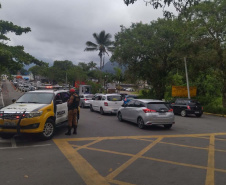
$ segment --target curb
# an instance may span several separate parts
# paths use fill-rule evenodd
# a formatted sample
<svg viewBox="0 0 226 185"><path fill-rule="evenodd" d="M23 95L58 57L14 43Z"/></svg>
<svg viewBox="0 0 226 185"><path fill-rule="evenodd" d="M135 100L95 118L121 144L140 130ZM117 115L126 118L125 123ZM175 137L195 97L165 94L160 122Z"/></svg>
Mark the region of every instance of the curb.
<svg viewBox="0 0 226 185"><path fill-rule="evenodd" d="M226 119L226 115L221 114L217 114L211 113L203 112L203 114L216 116L221 117L225 117Z"/></svg>

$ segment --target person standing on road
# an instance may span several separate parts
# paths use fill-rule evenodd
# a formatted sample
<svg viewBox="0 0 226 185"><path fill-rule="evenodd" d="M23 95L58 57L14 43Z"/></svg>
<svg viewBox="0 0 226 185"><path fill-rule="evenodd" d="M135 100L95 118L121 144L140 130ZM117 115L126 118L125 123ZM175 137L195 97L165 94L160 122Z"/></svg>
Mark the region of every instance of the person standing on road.
<svg viewBox="0 0 226 185"><path fill-rule="evenodd" d="M67 135L71 135L71 130L73 126L74 130L73 134L77 134L77 116L79 103L80 99L78 95L75 93L75 89L71 88L73 89L70 89L69 94L70 92L70 97L68 101L68 132L64 134Z"/></svg>

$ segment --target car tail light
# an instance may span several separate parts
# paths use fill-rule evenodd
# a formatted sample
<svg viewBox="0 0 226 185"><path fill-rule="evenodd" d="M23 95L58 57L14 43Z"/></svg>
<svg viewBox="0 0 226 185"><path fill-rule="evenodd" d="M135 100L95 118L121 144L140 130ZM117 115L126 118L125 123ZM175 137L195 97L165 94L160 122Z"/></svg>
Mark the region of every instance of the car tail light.
<svg viewBox="0 0 226 185"><path fill-rule="evenodd" d="M108 106L108 103L106 102L104 102L104 106Z"/></svg>
<svg viewBox="0 0 226 185"><path fill-rule="evenodd" d="M169 109L168 112L173 112L173 109Z"/></svg>
<svg viewBox="0 0 226 185"><path fill-rule="evenodd" d="M52 89L54 87L52 86L46 86L47 89Z"/></svg>
<svg viewBox="0 0 226 185"><path fill-rule="evenodd" d="M87 101L87 99L84 99L84 101Z"/></svg>
<svg viewBox="0 0 226 185"><path fill-rule="evenodd" d="M190 110L191 109L190 106L186 106L188 107L186 108Z"/></svg>
<svg viewBox="0 0 226 185"><path fill-rule="evenodd" d="M152 110L147 108L142 110L146 113L155 112L156 112L156 110Z"/></svg>

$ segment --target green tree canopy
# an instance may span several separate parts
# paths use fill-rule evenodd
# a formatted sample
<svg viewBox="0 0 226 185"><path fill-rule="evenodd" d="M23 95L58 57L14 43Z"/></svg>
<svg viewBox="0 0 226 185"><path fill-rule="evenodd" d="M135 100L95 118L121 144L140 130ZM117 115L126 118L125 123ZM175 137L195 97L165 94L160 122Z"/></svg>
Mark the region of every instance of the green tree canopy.
<svg viewBox="0 0 226 185"><path fill-rule="evenodd" d="M25 52L24 51L24 47L22 46L8 46L6 42L10 40L11 39L6 36L7 33L12 32L16 34L17 35L21 35L21 34L30 32L32 30L28 27L25 27L25 28L15 25L11 22L0 20L0 53L1 63L0 70L3 71L7 69L14 73L15 73L15 71L19 70L25 65L27 65L33 63L37 65L46 65L45 63L39 60L38 60L29 54ZM0 7L1 9L1 4Z"/></svg>
<svg viewBox="0 0 226 185"><path fill-rule="evenodd" d="M181 12L185 10L187 8L194 5L195 5L202 1L200 0L144 0L144 1L146 5L150 4L155 9L162 8L164 16L169 18L173 16L174 13L168 10L166 10L167 5L168 7L173 6L177 12ZM129 4L133 4L138 0L124 0L124 3L128 6Z"/></svg>
<svg viewBox="0 0 226 185"><path fill-rule="evenodd" d="M153 86L153 96L158 99L163 99L165 90L167 73L168 74L172 68L174 64L174 59L170 55L173 49L177 36L177 32L174 31L174 22L170 20L160 19L158 21L154 21L150 24L144 24L140 23L134 24L129 28L121 27L121 31L115 37L115 50L111 60L117 61L121 64L127 66L130 73L135 79L140 80L145 80Z"/></svg>

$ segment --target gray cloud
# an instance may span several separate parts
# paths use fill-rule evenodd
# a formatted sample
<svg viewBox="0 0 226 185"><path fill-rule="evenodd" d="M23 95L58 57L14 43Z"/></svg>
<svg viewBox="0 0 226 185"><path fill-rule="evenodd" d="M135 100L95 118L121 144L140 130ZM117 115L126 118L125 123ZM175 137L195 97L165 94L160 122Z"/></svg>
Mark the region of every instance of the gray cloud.
<svg viewBox="0 0 226 185"><path fill-rule="evenodd" d="M1 0L2 8L0 11L0 16L2 20L11 21L15 24L24 27L30 27L32 31L26 34L20 36L16 36L11 33L8 34L11 39L9 43L11 45L22 45L25 47L25 51L39 59L52 64L54 60L69 60L76 64L80 62L88 62L93 61L99 64L98 52L84 52L86 41L94 41L92 34L95 32L99 33L100 31L104 30L112 35L112 40L114 40L114 35L120 31L120 24L129 27L131 23L143 21L143 23L147 23L160 17L162 17L162 10L155 10L149 6L145 6L144 1L139 1L133 5L126 6L122 0L43 0ZM105 61L110 60L107 55Z"/></svg>

